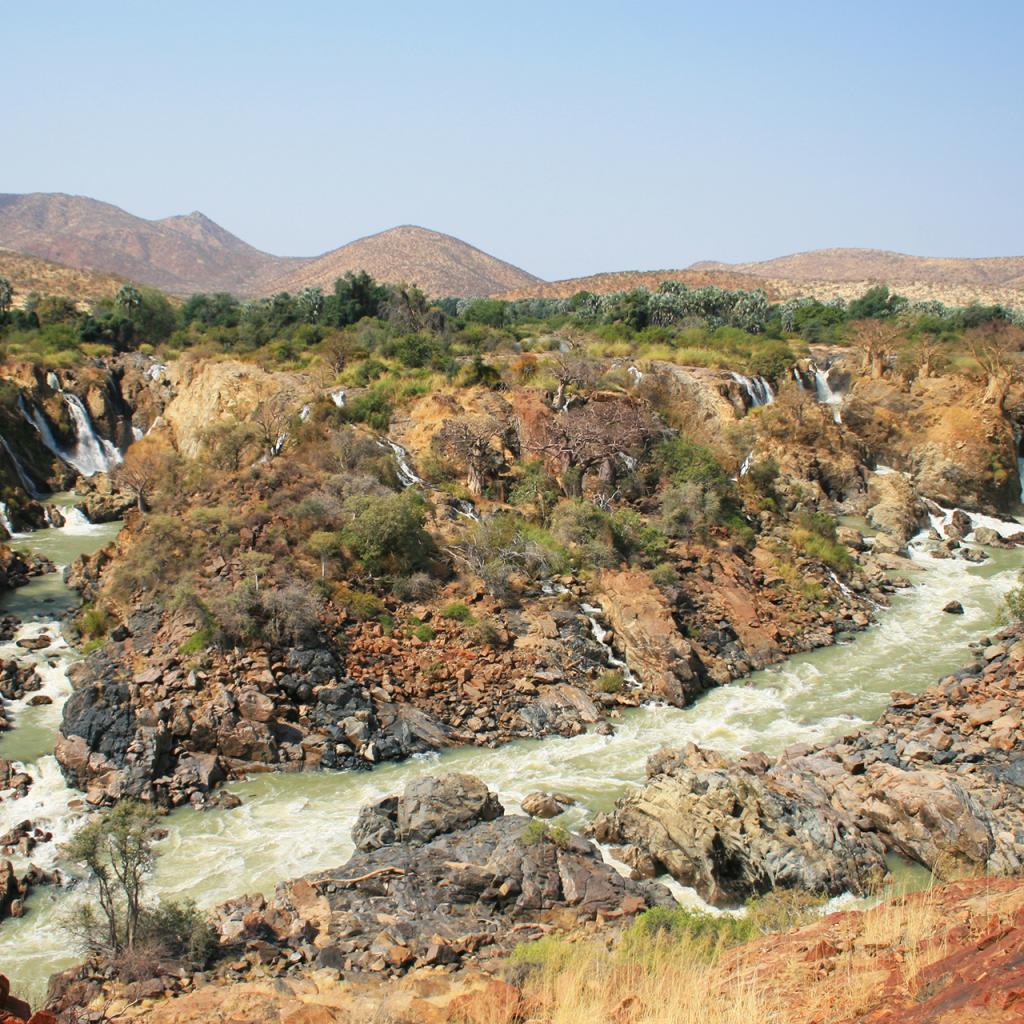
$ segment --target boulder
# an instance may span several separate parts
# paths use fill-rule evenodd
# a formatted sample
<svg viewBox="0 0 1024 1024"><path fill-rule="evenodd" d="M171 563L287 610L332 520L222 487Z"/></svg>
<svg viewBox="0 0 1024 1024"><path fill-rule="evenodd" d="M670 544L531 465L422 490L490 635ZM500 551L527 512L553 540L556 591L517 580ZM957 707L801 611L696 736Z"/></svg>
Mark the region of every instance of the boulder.
<svg viewBox="0 0 1024 1024"><path fill-rule="evenodd" d="M467 828L482 821L490 821L504 814L504 809L496 796L476 776L455 773L438 776L426 775L409 781L401 797L389 797L361 809L353 830L353 839L357 849L370 850L395 843L424 843L439 835Z"/></svg>

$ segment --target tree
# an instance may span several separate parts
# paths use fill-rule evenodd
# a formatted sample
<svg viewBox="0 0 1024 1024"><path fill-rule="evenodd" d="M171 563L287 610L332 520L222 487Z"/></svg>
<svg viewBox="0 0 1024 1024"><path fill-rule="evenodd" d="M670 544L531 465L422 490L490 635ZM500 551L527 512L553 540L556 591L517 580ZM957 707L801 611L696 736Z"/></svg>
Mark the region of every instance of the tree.
<svg viewBox="0 0 1024 1024"><path fill-rule="evenodd" d="M557 381L558 385L551 407L559 411L567 405L567 389L572 386L578 389L589 389L595 385L600 376L600 368L597 362L588 356L569 352L559 354L553 359L550 367Z"/></svg>
<svg viewBox="0 0 1024 1024"><path fill-rule="evenodd" d="M326 578L328 561L342 551L343 539L341 533L321 530L313 532L307 540L306 547L312 555L320 560L321 568L321 578Z"/></svg>
<svg viewBox="0 0 1024 1024"><path fill-rule="evenodd" d="M301 319L308 323L316 323L322 314L325 300L322 289L318 287L307 286L295 297L295 307Z"/></svg>
<svg viewBox="0 0 1024 1024"><path fill-rule="evenodd" d="M597 468L602 481L610 483L614 480L616 459L634 460L640 457L658 432L657 425L637 402L616 399L612 401L592 401L583 406L575 406L550 418L527 447L531 451L554 459L558 466L563 492L571 498L582 495L583 476Z"/></svg>
<svg viewBox="0 0 1024 1024"><path fill-rule="evenodd" d="M872 379L880 379L892 355L897 339L901 332L900 325L889 320L870 318L856 321L850 325L853 343L862 349L863 370L869 373Z"/></svg>
<svg viewBox="0 0 1024 1024"><path fill-rule="evenodd" d="M432 445L441 456L452 459L466 467L468 489L476 496L482 495L487 482L497 474L505 465L504 453L506 436L510 428L496 417L489 415L470 415L448 420L432 440Z"/></svg>
<svg viewBox="0 0 1024 1024"><path fill-rule="evenodd" d="M127 490L135 497L138 510L143 513L148 511L150 495L157 485L171 476L175 462L173 454L159 442L152 438L144 438L129 447L125 454L123 463L113 473L114 484Z"/></svg>
<svg viewBox="0 0 1024 1024"><path fill-rule="evenodd" d="M278 455L286 438L289 415L286 397L280 395L276 395L259 403L252 414L252 422L267 454L271 457Z"/></svg>
<svg viewBox="0 0 1024 1024"><path fill-rule="evenodd" d="M89 883L96 889L98 905L102 916L98 920L92 904L82 904L70 926L93 951L115 956L132 947L137 939L142 910L145 881L153 870L156 815L153 809L131 801L121 801L99 818L82 827L64 847L68 859L85 867Z"/></svg>
<svg viewBox="0 0 1024 1024"><path fill-rule="evenodd" d="M1002 412L1008 391L1020 370L1021 351L1024 346L1024 330L1002 319L993 319L967 331L965 338L972 355L987 377L987 385L983 401L993 404Z"/></svg>
<svg viewBox="0 0 1024 1024"><path fill-rule="evenodd" d="M422 499L414 493L409 491L398 494L352 496L345 501L344 511L347 522L342 532L345 543L354 558L360 562L368 572L376 575L389 571L403 575L423 567L432 548L431 538L424 529L425 513Z"/></svg>
<svg viewBox="0 0 1024 1024"><path fill-rule="evenodd" d="M11 308L13 301L13 287L10 280L6 277L0 276L0 314L6 314Z"/></svg>
<svg viewBox="0 0 1024 1024"><path fill-rule="evenodd" d="M118 291L115 296L115 305L122 310L125 316L131 320L142 304L142 296L139 290L134 286L130 284L125 284Z"/></svg>

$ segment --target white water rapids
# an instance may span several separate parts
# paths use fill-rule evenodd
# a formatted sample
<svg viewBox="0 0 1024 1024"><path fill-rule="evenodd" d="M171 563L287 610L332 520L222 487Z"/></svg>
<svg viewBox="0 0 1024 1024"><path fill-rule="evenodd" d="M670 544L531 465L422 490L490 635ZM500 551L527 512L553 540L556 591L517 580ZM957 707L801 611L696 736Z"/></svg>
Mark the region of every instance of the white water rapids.
<svg viewBox="0 0 1024 1024"><path fill-rule="evenodd" d="M516 812L521 798L535 789L566 791L580 802L565 815L566 825L577 828L596 812L608 809L627 787L643 782L646 758L656 749L692 741L732 754L751 748L775 753L794 743L819 741L854 730L877 717L892 690L920 690L967 661L966 643L984 637L996 626L1004 594L1015 582L1022 556L1016 551L994 550L985 565L930 558L924 539L915 542L916 587L894 598L892 609L879 611L879 624L841 645L805 654L739 682L711 690L688 709L649 706L625 713L615 724L615 734L516 742L499 749L461 749L359 772L260 775L229 787L244 799L241 808L200 812L185 807L168 816L153 893L194 898L205 907L247 891L271 892L278 881L322 868L337 867L352 853L350 830L360 805L397 790L414 774L442 769L474 772L500 793L507 810ZM0 833L27 817L65 837L80 819L79 795L65 786L51 754L61 701L68 691L65 668L74 654L66 648L18 658L43 661L54 706L15 710L13 731L0 735L0 756L24 760L35 781L27 799L0 801ZM38 1000L48 975L80 959L55 921L61 903L72 897L66 889L42 888L30 896L26 917L0 923L0 971L12 978L15 989ZM50 575L7 597L4 609L21 614L28 634L53 630L49 624L72 600L57 576ZM41 551L60 563L112 537L115 527L95 527L93 535L43 529L18 542L19 547ZM54 847L39 846L32 858L44 867L55 863ZM963 616L944 615L942 606L953 599L963 603ZM0 650L4 658L13 655L9 645Z"/></svg>

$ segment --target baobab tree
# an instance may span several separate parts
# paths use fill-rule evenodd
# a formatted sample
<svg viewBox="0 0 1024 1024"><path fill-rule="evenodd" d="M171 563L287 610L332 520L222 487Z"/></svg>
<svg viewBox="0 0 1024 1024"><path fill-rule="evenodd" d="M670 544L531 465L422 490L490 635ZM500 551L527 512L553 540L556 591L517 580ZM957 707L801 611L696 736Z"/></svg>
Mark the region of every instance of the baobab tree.
<svg viewBox="0 0 1024 1024"><path fill-rule="evenodd" d="M568 352L556 356L552 361L550 367L557 381L558 385L551 407L558 411L565 407L567 390L571 386L580 389L593 388L600 376L600 367L595 360L585 355Z"/></svg>
<svg viewBox="0 0 1024 1024"><path fill-rule="evenodd" d="M602 482L612 483L616 474L616 460L631 460L640 458L659 431L656 422L639 403L616 398L608 401L591 401L582 406L576 406L551 417L526 447L533 452L551 459L556 463L563 492L571 498L582 494L584 476L596 470Z"/></svg>
<svg viewBox="0 0 1024 1024"><path fill-rule="evenodd" d="M851 323L852 340L862 351L864 372L868 373L872 379L880 379L891 357L901 330L900 324L890 320L875 318L868 318Z"/></svg>
<svg viewBox="0 0 1024 1024"><path fill-rule="evenodd" d="M509 437L510 430L514 429L494 416L484 414L463 416L447 421L431 442L438 455L452 459L466 467L468 490L475 496L482 496L485 486L506 466L505 449L514 448L515 440Z"/></svg>
<svg viewBox="0 0 1024 1024"><path fill-rule="evenodd" d="M995 405L998 410L1002 411L1009 389L1021 371L1021 351L1024 347L1024 330L1002 319L992 319L969 330L965 336L971 354L988 379L983 402Z"/></svg>

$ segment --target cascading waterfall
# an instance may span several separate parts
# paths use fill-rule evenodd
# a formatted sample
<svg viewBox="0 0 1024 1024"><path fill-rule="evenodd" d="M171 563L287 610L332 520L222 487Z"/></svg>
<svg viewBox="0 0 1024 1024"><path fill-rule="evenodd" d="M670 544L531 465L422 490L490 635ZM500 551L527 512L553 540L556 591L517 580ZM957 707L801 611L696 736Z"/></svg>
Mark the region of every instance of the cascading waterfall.
<svg viewBox="0 0 1024 1024"><path fill-rule="evenodd" d="M630 366L627 371L631 379L634 386L638 385L642 380L644 376L643 372L639 370L636 366Z"/></svg>
<svg viewBox="0 0 1024 1024"><path fill-rule="evenodd" d="M745 457L739 469L739 477L744 477L749 470L753 460L754 453L752 449Z"/></svg>
<svg viewBox="0 0 1024 1024"><path fill-rule="evenodd" d="M744 387L752 408L771 404L775 399L775 395L770 383L762 376L751 378L733 371L730 377Z"/></svg>
<svg viewBox="0 0 1024 1024"><path fill-rule="evenodd" d="M38 500L42 495L29 475L20 459L4 437L0 434L0 446L6 454L11 462L22 486L29 496Z"/></svg>
<svg viewBox="0 0 1024 1024"><path fill-rule="evenodd" d="M8 535L13 538L16 534L10 518L8 506L5 502L0 502L0 524L2 524Z"/></svg>
<svg viewBox="0 0 1024 1024"><path fill-rule="evenodd" d="M60 391L69 411L76 433L76 444L72 450L65 450L58 443L46 418L34 403L27 404L19 395L19 406L23 416L37 431L45 447L84 477L89 477L100 472L108 472L123 461L121 453L113 444L97 435L85 406L77 396L68 392Z"/></svg>
<svg viewBox="0 0 1024 1024"><path fill-rule="evenodd" d="M345 407L346 397L346 392L344 388L341 388L331 392L330 396L332 401L336 407L341 408Z"/></svg>
<svg viewBox="0 0 1024 1024"><path fill-rule="evenodd" d="M641 684L624 659L619 658L615 653L610 641L611 631L604 628L598 620L596 616L603 614L601 609L583 602L580 606L581 611L587 616L593 638L605 652L605 663L610 667L619 671L627 685L633 688L638 688Z"/></svg>
<svg viewBox="0 0 1024 1024"><path fill-rule="evenodd" d="M412 469L408 461L408 453L402 446L386 437L380 437L377 442L383 447L390 448L396 458L399 479L404 487L409 487L415 484L423 483L422 479Z"/></svg>
<svg viewBox="0 0 1024 1024"><path fill-rule="evenodd" d="M832 368L830 365L823 369L812 362L810 367L814 375L816 399L819 403L833 407L833 418L836 423L842 423L840 407L843 401L842 395L838 394L832 389L828 379Z"/></svg>

